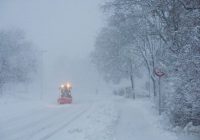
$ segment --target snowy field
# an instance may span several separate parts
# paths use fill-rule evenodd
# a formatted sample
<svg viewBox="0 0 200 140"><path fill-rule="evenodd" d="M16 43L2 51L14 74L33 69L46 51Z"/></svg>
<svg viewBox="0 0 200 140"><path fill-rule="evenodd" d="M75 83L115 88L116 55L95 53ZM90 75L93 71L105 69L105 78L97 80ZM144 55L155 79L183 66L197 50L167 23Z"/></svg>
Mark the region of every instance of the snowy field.
<svg viewBox="0 0 200 140"><path fill-rule="evenodd" d="M59 105L54 102L28 101L21 102L13 100L10 104L6 99L0 101L0 108L1 112L0 117L0 140L70 140L194 140L198 140L198 138L194 138L183 136L178 136L171 132L164 130L155 111L152 108L150 102L144 99L138 99L135 101L118 97L99 95L91 96L81 99L76 99L72 105Z"/></svg>

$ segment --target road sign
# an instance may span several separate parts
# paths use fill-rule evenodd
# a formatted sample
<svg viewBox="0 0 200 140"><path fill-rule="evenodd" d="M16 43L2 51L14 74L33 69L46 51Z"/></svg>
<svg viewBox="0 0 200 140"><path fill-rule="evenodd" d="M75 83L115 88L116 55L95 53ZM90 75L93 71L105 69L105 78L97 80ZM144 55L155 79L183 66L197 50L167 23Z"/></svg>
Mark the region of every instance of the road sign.
<svg viewBox="0 0 200 140"><path fill-rule="evenodd" d="M165 75L166 74L159 69L155 69L155 72L156 76L161 77Z"/></svg>

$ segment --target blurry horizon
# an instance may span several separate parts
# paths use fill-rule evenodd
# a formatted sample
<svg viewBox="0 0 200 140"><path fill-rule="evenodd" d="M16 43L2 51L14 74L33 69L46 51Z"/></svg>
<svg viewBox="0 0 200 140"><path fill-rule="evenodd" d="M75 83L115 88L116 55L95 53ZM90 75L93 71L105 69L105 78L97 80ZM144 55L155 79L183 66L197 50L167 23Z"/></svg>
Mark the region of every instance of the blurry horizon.
<svg viewBox="0 0 200 140"><path fill-rule="evenodd" d="M100 0L61 0L57 1L49 0L24 0L8 1L2 0L4 1L0 1L0 29L20 29L26 32L26 38L31 41L34 45L36 47L43 52L42 59L43 57L43 72L41 73L43 82L44 90L56 90L57 86L62 82L67 80L72 81L75 87L80 88L76 90L85 90L86 93L88 89L89 90L89 85L94 85L90 87L97 87L100 79L98 74L95 69L90 62L89 55L93 49L96 36L103 25L101 17L100 5L104 1ZM95 91L95 89L90 89L91 90Z"/></svg>

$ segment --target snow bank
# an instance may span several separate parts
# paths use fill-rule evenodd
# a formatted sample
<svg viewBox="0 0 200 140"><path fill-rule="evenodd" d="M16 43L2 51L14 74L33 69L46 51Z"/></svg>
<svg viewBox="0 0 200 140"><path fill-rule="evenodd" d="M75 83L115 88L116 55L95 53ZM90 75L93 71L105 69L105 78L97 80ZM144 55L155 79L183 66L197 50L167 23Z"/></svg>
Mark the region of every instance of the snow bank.
<svg viewBox="0 0 200 140"><path fill-rule="evenodd" d="M121 100L118 105L118 107L120 111L120 117L119 122L116 127L116 140L128 140L132 139L141 140L150 140L148 139L155 140L177 140L177 138L175 134L167 131L163 129L162 124L160 123L158 115L152 107L151 102L145 99L128 100L122 99Z"/></svg>
<svg viewBox="0 0 200 140"><path fill-rule="evenodd" d="M188 133L199 134L200 136L200 126L194 126L192 122L191 122L187 124L184 129L184 132L188 134Z"/></svg>

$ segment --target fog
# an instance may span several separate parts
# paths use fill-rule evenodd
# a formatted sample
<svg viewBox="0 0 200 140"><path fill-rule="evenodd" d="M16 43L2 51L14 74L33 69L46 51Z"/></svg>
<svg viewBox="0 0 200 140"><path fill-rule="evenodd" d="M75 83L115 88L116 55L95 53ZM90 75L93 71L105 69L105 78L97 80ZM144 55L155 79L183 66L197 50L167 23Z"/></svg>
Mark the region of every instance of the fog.
<svg viewBox="0 0 200 140"><path fill-rule="evenodd" d="M101 12L99 7L103 0L9 0L0 0L0 29L14 29L19 28L25 31L27 37L42 53L43 64L40 77L38 81L42 84L42 88L44 93L48 91L56 91L59 85L60 84L65 81L71 81L76 92L84 91L85 92L95 92L98 87L103 83L100 78L95 69L90 62L89 56L94 47L95 38L103 24L102 21Z"/></svg>

